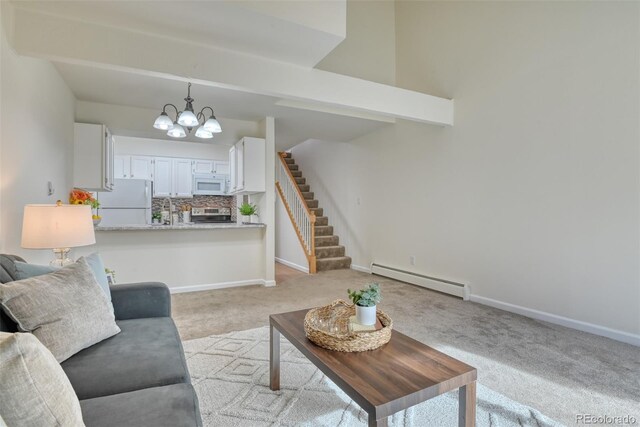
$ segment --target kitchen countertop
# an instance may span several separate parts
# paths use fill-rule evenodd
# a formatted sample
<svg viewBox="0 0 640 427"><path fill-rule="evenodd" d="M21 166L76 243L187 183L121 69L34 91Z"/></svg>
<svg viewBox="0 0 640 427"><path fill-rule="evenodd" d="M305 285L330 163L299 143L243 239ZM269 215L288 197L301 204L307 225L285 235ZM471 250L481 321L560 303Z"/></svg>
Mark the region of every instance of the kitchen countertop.
<svg viewBox="0 0 640 427"><path fill-rule="evenodd" d="M109 226L96 226L95 231L152 231L175 230L202 230L225 229L263 228L266 226L262 223L248 224L226 223L189 223L187 224L181 223L174 225L154 225L150 224L142 225L131 225Z"/></svg>

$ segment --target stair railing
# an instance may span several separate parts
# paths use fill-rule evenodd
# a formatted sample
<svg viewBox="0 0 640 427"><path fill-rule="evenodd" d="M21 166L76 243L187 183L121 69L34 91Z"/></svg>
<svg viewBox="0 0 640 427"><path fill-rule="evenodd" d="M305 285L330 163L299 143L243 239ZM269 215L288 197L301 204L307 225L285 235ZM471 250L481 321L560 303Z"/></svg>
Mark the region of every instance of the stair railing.
<svg viewBox="0 0 640 427"><path fill-rule="evenodd" d="M308 207L295 179L292 174L285 159L286 153L279 153L279 161L276 168L276 187L293 225L309 264L309 271L311 274L316 273L315 234L315 228L316 216Z"/></svg>

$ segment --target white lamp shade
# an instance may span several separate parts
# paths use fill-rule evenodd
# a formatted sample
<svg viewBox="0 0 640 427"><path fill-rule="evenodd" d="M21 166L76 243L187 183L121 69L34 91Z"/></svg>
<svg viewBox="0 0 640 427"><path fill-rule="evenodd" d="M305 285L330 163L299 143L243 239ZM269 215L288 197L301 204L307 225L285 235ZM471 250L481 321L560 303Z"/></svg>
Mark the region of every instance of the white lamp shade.
<svg viewBox="0 0 640 427"><path fill-rule="evenodd" d="M43 249L66 248L84 246L95 244L95 237L91 207L87 205L26 205L24 209L22 235L22 247L29 249Z"/></svg>
<svg viewBox="0 0 640 427"><path fill-rule="evenodd" d="M212 133L218 133L222 132L221 127L221 126L217 120L213 115L212 117L207 120L204 124L203 127L207 130Z"/></svg>
<svg viewBox="0 0 640 427"><path fill-rule="evenodd" d="M164 130L169 130L173 125L173 123L170 117L164 112L162 112L155 121L153 127L157 129Z"/></svg>
<svg viewBox="0 0 640 427"><path fill-rule="evenodd" d="M171 137L178 138L182 138L186 137L186 133L184 129L180 124L174 123L172 128L168 130L167 135Z"/></svg>
<svg viewBox="0 0 640 427"><path fill-rule="evenodd" d="M197 130L195 134L196 137L204 139L208 139L213 138L213 134L202 126L200 126Z"/></svg>
<svg viewBox="0 0 640 427"><path fill-rule="evenodd" d="M177 122L182 126L190 127L194 127L198 125L199 124L198 120L196 116L192 111L186 110L182 112L181 112L178 118Z"/></svg>

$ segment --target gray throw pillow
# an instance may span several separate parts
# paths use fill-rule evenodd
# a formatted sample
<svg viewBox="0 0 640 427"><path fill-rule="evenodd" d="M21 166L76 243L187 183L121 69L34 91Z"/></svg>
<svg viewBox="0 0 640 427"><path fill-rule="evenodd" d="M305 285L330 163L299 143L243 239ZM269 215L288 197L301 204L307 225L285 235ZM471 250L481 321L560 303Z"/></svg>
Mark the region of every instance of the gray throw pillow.
<svg viewBox="0 0 640 427"><path fill-rule="evenodd" d="M24 262L19 261L15 261L16 280L21 280L41 275L50 273L60 268L56 267L45 265L32 264Z"/></svg>
<svg viewBox="0 0 640 427"><path fill-rule="evenodd" d="M120 332L119 328L115 322L114 314L110 303L94 277L93 273L85 260L80 258L77 262L51 273L5 284L0 284L0 304L5 312L17 325L20 331L33 333L51 352L60 363L78 352Z"/></svg>
<svg viewBox="0 0 640 427"><path fill-rule="evenodd" d="M93 253L83 258L84 258L90 267L98 283L105 293L111 302L111 295L107 277L104 265L99 253Z"/></svg>
<svg viewBox="0 0 640 427"><path fill-rule="evenodd" d="M84 426L80 404L71 384L60 365L51 353L31 333L0 333L0 414L1 412L0 425L32 427L49 426Z"/></svg>

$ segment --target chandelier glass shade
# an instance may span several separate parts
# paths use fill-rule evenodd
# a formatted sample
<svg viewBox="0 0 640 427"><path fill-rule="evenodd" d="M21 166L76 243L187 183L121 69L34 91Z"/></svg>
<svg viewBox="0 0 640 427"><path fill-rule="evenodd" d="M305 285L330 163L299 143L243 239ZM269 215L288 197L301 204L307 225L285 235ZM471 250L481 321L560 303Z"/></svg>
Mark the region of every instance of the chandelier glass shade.
<svg viewBox="0 0 640 427"><path fill-rule="evenodd" d="M213 138L213 134L222 132L221 127L215 116L213 109L207 105L196 114L193 108L194 99L190 95L191 82L188 85L188 96L183 99L187 102L183 111L179 111L175 105L171 104L166 104L161 113L154 122L153 127L160 130L167 131L167 135L174 138L183 138L195 128L197 127L195 134L196 138L209 139ZM167 107L173 107L175 110L175 121L166 112ZM211 115L207 119L204 113L207 109L211 111Z"/></svg>

